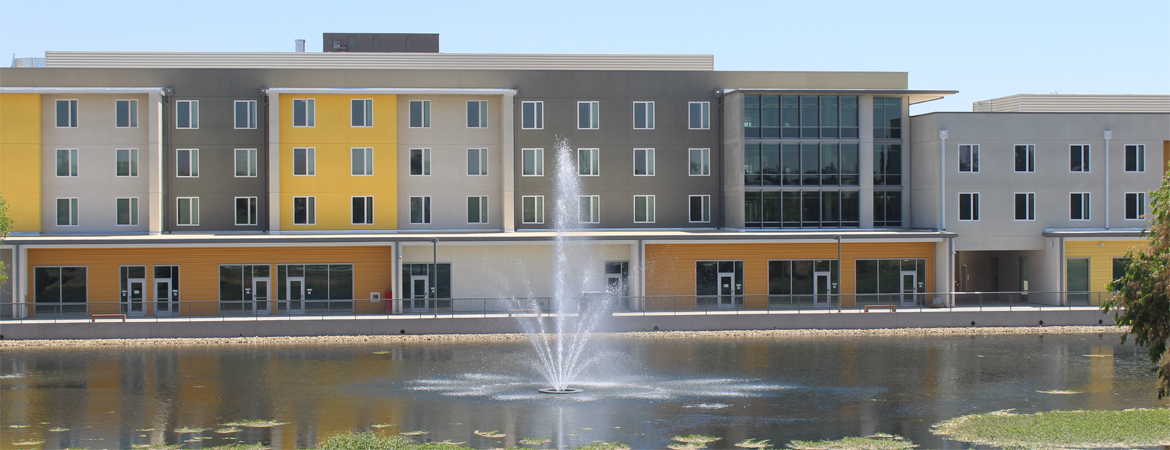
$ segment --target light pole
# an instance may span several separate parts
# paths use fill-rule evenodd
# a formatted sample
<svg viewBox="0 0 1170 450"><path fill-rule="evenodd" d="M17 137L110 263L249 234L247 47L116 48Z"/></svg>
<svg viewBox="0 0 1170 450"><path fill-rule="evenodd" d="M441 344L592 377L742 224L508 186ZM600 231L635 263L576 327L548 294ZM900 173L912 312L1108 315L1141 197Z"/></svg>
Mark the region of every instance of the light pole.
<svg viewBox="0 0 1170 450"><path fill-rule="evenodd" d="M428 282L434 317L437 317L437 290L434 282L437 280L437 244L440 240L436 237L432 237L431 241L433 245L433 264L429 273L429 280Z"/></svg>

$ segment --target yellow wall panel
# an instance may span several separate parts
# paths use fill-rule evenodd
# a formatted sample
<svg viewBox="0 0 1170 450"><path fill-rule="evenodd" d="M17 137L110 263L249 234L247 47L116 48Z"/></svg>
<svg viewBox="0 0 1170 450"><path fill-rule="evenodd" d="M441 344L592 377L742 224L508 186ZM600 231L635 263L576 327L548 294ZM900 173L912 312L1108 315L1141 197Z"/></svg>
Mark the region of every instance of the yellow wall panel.
<svg viewBox="0 0 1170 450"><path fill-rule="evenodd" d="M1090 278L1089 291L1104 291L1106 283L1112 281L1113 259L1124 257L1132 247L1144 244L1144 240L1125 241L1065 241L1065 258L1090 258ZM1098 296L1091 296L1094 304L1099 303Z"/></svg>
<svg viewBox="0 0 1170 450"><path fill-rule="evenodd" d="M88 298L91 313L116 313L120 308L120 266L147 266L147 286L153 286L152 265L180 265L180 309L183 315L218 315L219 283L219 265L224 264L271 264L273 299L276 291L275 264L304 264L349 263L354 265L354 297L368 298L370 292L384 292L393 288L392 280L394 263L391 246L365 246L361 247L230 247L208 248L175 247L157 248L115 248L28 249L28 286L35 286L33 268L40 266L86 266ZM359 313L380 312L384 309L381 303L357 300L354 305ZM148 314L153 314L153 297L148 297ZM30 302L34 297L35 293L30 292Z"/></svg>
<svg viewBox="0 0 1170 450"><path fill-rule="evenodd" d="M36 94L0 94L0 194L9 205L9 214L14 220L13 232L41 232L41 107L40 96Z"/></svg>

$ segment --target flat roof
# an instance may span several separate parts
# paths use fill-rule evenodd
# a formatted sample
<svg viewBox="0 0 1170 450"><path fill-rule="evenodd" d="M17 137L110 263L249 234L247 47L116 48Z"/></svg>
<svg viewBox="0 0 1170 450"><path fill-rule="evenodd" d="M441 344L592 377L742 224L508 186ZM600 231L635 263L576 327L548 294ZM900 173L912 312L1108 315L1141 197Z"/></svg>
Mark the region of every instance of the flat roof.
<svg viewBox="0 0 1170 450"><path fill-rule="evenodd" d="M0 93L11 94L23 93L36 94L154 94L167 95L166 89L161 87L0 87Z"/></svg>
<svg viewBox="0 0 1170 450"><path fill-rule="evenodd" d="M1043 236L1048 237L1079 238L1142 238L1142 229L1138 228L1128 228L1106 229L1102 228L1088 229L1064 229L1048 228L1043 231Z"/></svg>
<svg viewBox="0 0 1170 450"><path fill-rule="evenodd" d="M262 90L268 94L320 94L324 95L331 94L385 94L408 95L441 95L445 94L468 95L515 95L519 91L514 89L501 88L497 89L485 88L269 88Z"/></svg>

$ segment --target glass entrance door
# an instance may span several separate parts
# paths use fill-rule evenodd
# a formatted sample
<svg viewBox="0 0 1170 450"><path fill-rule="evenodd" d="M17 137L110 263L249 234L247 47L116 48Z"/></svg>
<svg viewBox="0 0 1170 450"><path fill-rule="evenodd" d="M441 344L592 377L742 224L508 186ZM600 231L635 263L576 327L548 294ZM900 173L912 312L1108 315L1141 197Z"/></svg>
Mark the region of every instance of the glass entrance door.
<svg viewBox="0 0 1170 450"><path fill-rule="evenodd" d="M623 285L622 274L606 274L606 291L610 298L609 300L611 308L618 308L623 307L623 294L625 290Z"/></svg>
<svg viewBox="0 0 1170 450"><path fill-rule="evenodd" d="M138 316L145 315L145 305L144 301L145 293L145 279L130 279L128 285L126 298L126 302L123 306L123 314L132 315Z"/></svg>
<svg viewBox="0 0 1170 450"><path fill-rule="evenodd" d="M425 312L430 309L431 303L428 299L429 295L429 277L425 275L415 275L411 277L411 288L410 297L412 300L409 308L411 312Z"/></svg>
<svg viewBox="0 0 1170 450"><path fill-rule="evenodd" d="M734 274L730 273L721 273L719 276L719 294L717 307L721 308L733 308L735 304Z"/></svg>
<svg viewBox="0 0 1170 450"><path fill-rule="evenodd" d="M269 278L253 278L252 297L254 307L253 311L257 314L269 314L269 290Z"/></svg>
<svg viewBox="0 0 1170 450"><path fill-rule="evenodd" d="M831 306L831 272L814 272L814 306Z"/></svg>
<svg viewBox="0 0 1170 450"><path fill-rule="evenodd" d="M291 313L300 314L304 313L304 306L305 288L304 277L287 277L286 284L287 300L285 301L287 310Z"/></svg>
<svg viewBox="0 0 1170 450"><path fill-rule="evenodd" d="M177 314L177 311L172 311L172 302L171 283L169 279L162 280L156 279L155 282L155 295L156 307L155 311L156 315L166 315Z"/></svg>
<svg viewBox="0 0 1170 450"><path fill-rule="evenodd" d="M917 304L916 285L917 287L917 272L903 271L901 274L901 294L900 305L905 306L913 306Z"/></svg>

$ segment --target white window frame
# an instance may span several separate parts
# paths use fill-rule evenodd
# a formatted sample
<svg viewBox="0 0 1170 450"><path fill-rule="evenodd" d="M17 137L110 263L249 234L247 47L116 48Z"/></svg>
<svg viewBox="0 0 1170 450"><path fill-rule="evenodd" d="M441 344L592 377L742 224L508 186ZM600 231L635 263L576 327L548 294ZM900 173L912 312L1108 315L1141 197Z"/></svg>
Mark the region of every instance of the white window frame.
<svg viewBox="0 0 1170 450"><path fill-rule="evenodd" d="M1145 156L1146 156L1144 144L1128 144L1124 146L1124 171L1128 173L1141 173L1145 172ZM1136 152L1135 156L1136 170L1129 170L1129 156L1131 147Z"/></svg>
<svg viewBox="0 0 1170 450"><path fill-rule="evenodd" d="M633 213L634 223L655 223L655 214L656 210L655 199L655 195L633 195ZM638 202L639 198L643 199L645 211L643 210L644 220L638 220Z"/></svg>
<svg viewBox="0 0 1170 450"><path fill-rule="evenodd" d="M1091 146L1088 144L1070 144L1069 149L1069 173L1091 173L1091 168L1090 162L1091 160ZM1073 147L1081 147L1082 166L1082 170L1076 171L1072 170L1071 158L1072 158Z"/></svg>
<svg viewBox="0 0 1170 450"><path fill-rule="evenodd" d="M1069 203L1070 209L1069 220L1074 221L1087 221L1091 220L1091 196L1089 192L1070 192L1069 197ZM1074 195L1081 195L1081 209L1082 217L1078 218L1072 218L1072 199Z"/></svg>
<svg viewBox="0 0 1170 450"><path fill-rule="evenodd" d="M55 102L55 113L54 120L57 128L79 128L79 101L76 99L57 99ZM59 120L62 102L64 101L65 107L69 109L68 113L68 123L62 126Z"/></svg>
<svg viewBox="0 0 1170 450"><path fill-rule="evenodd" d="M176 226L198 226L200 218L200 204L199 197L176 197ZM180 206L185 199L188 203L188 223L181 223L179 212L182 208Z"/></svg>
<svg viewBox="0 0 1170 450"><path fill-rule="evenodd" d="M979 144L960 144L958 147L958 157L956 158L957 170L960 173L979 173ZM963 170L962 163L964 149L970 153L970 160L971 164L968 170Z"/></svg>
<svg viewBox="0 0 1170 450"><path fill-rule="evenodd" d="M315 196L293 196L293 202L292 215L293 225L315 225ZM306 207L306 223L298 223L296 220L296 203L298 199L305 199Z"/></svg>
<svg viewBox="0 0 1170 450"><path fill-rule="evenodd" d="M351 103L350 110L351 120L350 122L351 128L368 128L373 127L373 108L372 106L373 98L351 98ZM353 113L353 108L354 102L361 102L363 108L362 123L355 125L355 120L356 118Z"/></svg>
<svg viewBox="0 0 1170 450"><path fill-rule="evenodd" d="M690 195L688 198L688 223L711 223L711 195ZM692 220L693 214L693 210L690 208L693 206L692 199L700 197L700 218L703 219L698 221Z"/></svg>
<svg viewBox="0 0 1170 450"><path fill-rule="evenodd" d="M632 169L634 177L635 176L643 177L641 176L651 177L655 175L655 149L651 148L635 148L633 151L633 165ZM645 166L647 173L638 175L637 170L638 157L640 150L644 155L646 162Z"/></svg>
<svg viewBox="0 0 1170 450"><path fill-rule="evenodd" d="M408 150L408 158L407 162L408 176L431 176L431 148L413 148ZM418 174L412 173L411 160L415 151L420 151L422 158L422 168L421 166L422 173Z"/></svg>
<svg viewBox="0 0 1170 450"><path fill-rule="evenodd" d="M689 176L710 176L711 171L710 156L710 148L690 148L688 151L688 170ZM692 171L693 166L691 161L696 151L700 151L700 173L696 173Z"/></svg>
<svg viewBox="0 0 1170 450"><path fill-rule="evenodd" d="M234 168L234 176L238 178L254 178L258 176L258 151L254 148L238 148L234 150L233 160ZM246 153L246 160L245 175L240 175L239 158L241 152Z"/></svg>
<svg viewBox="0 0 1170 450"><path fill-rule="evenodd" d="M292 165L293 167L293 176L315 176L315 147L296 147L292 149L293 151ZM296 154L298 150L304 151L305 155L305 173L298 174L296 164Z"/></svg>
<svg viewBox="0 0 1170 450"><path fill-rule="evenodd" d="M199 178L199 149L176 149L176 177L181 178ZM179 173L179 167L178 160L180 152L188 152L189 165L190 173L187 175L183 175Z"/></svg>
<svg viewBox="0 0 1170 450"><path fill-rule="evenodd" d="M1125 212L1124 220L1145 220L1146 210L1146 192L1126 192L1123 197L1125 201L1124 207L1125 209L1124 214ZM1129 208L1129 200L1130 196L1137 196L1137 207L1136 216L1132 217L1131 216Z"/></svg>
<svg viewBox="0 0 1170 450"><path fill-rule="evenodd" d="M585 224L600 223L600 195L580 195L578 203L578 223ZM580 217L580 201L584 199L589 199L590 205L590 220L583 220L587 218Z"/></svg>
<svg viewBox="0 0 1170 450"><path fill-rule="evenodd" d="M350 204L351 208L350 217L351 221L351 225L374 225L374 196L351 196ZM364 207L363 216L363 222L353 222L353 200L359 198L363 199L363 209Z"/></svg>
<svg viewBox="0 0 1170 450"><path fill-rule="evenodd" d="M1035 200L1036 192L1015 192L1013 195L1013 215L1014 221L1035 221ZM1017 203L1020 195L1024 195L1026 204L1026 218L1022 219L1016 216Z"/></svg>
<svg viewBox="0 0 1170 450"><path fill-rule="evenodd" d="M577 172L578 176L600 176L599 148L577 148L577 162L578 168ZM581 170L582 166L581 165L582 152L589 152L589 160L588 173L582 173Z"/></svg>
<svg viewBox="0 0 1170 450"><path fill-rule="evenodd" d="M233 125L235 129L257 129L257 100L235 100L233 103ZM240 121L239 112L239 104L245 103L247 111L246 123L244 127L239 126Z"/></svg>
<svg viewBox="0 0 1170 450"><path fill-rule="evenodd" d="M408 128L431 128L431 100L410 100L408 103L408 118ZM420 105L420 111L421 117L419 118L420 125L418 126L413 125L414 121L413 112L413 105L417 103Z"/></svg>
<svg viewBox="0 0 1170 450"><path fill-rule="evenodd" d="M687 116L688 124L688 129L695 130L710 130L710 102L688 102L688 112ZM700 105L700 122L701 128L692 127L692 106L697 104Z"/></svg>
<svg viewBox="0 0 1170 450"><path fill-rule="evenodd" d="M521 129L532 130L539 130L543 129L543 101L523 101L521 111ZM533 105L533 127L525 127L524 124L525 105L529 105L529 104Z"/></svg>
<svg viewBox="0 0 1170 450"><path fill-rule="evenodd" d="M115 128L138 128L138 99L117 99L115 102L115 112L114 116L115 122ZM119 118L118 115L118 104L122 102L127 102L127 126L119 126L118 123Z"/></svg>
<svg viewBox="0 0 1170 450"><path fill-rule="evenodd" d="M69 177L74 178L79 177L79 150L75 148L71 149L56 149L55 154L55 159L56 169L55 173L57 177ZM60 175L60 160L59 156L62 151L68 152L68 157L69 165L67 169L68 175Z"/></svg>
<svg viewBox="0 0 1170 450"><path fill-rule="evenodd" d="M521 223L526 224L544 224L544 195L528 195L526 196L522 196L521 207ZM526 203L525 199L532 198L533 200L533 206L536 210L533 215L534 221L525 221Z"/></svg>
<svg viewBox="0 0 1170 450"><path fill-rule="evenodd" d="M79 226L79 198L75 197L64 197L62 198L56 198L55 207L56 205L56 222L57 226ZM68 224L61 224L60 209L61 200L67 201L69 206L69 216L66 220Z"/></svg>
<svg viewBox="0 0 1170 450"><path fill-rule="evenodd" d="M522 156L521 177L544 177L543 164L543 148L524 148L522 151ZM524 160L531 153L532 153L534 174L524 174L525 168Z"/></svg>
<svg viewBox="0 0 1170 450"><path fill-rule="evenodd" d="M479 210L479 220L474 222L470 220L470 211L469 211L467 224L488 224L488 196L467 196L468 201L467 205L470 209L472 199L477 199Z"/></svg>
<svg viewBox="0 0 1170 450"><path fill-rule="evenodd" d="M1016 173L1035 173L1035 144L1015 144L1013 147L1013 153L1012 157L1013 171ZM1023 171L1015 170L1015 153L1019 147L1025 147L1026 157L1026 170Z"/></svg>
<svg viewBox="0 0 1170 450"><path fill-rule="evenodd" d="M599 130L599 101L577 101L577 120L576 124L578 130ZM590 108L589 127L581 127L580 106L582 104L589 104Z"/></svg>
<svg viewBox="0 0 1170 450"><path fill-rule="evenodd" d="M236 226L254 226L258 225L258 217L260 213L258 206L258 197L252 196L247 196L243 197L234 197L233 206L233 217ZM239 217L236 210L241 199L245 199L249 202L248 209L248 219L249 223L241 223L238 221Z"/></svg>
<svg viewBox="0 0 1170 450"><path fill-rule="evenodd" d="M118 149L115 149L115 177L137 177L139 172L138 157L139 152L137 148L122 148ZM125 175L118 174L118 157L121 152L126 152L129 165L128 169L129 173Z"/></svg>
<svg viewBox="0 0 1170 450"><path fill-rule="evenodd" d="M410 224L422 225L432 223L432 203L433 201L431 196L416 196L408 196L408 219ZM416 198L421 200L419 205L422 209L420 212L420 221L415 222L413 213L414 201Z"/></svg>
<svg viewBox="0 0 1170 450"><path fill-rule="evenodd" d="M292 122L292 127L297 128L315 128L315 98L294 98L292 101L292 110L290 114ZM305 123L300 125L296 124L296 118L295 113L296 107L299 102L304 103L305 113Z"/></svg>
<svg viewBox="0 0 1170 450"><path fill-rule="evenodd" d="M115 199L115 226L139 226L139 199L136 197L120 197ZM127 216L129 223L119 223L121 202L126 199L127 210Z"/></svg>
<svg viewBox="0 0 1170 450"><path fill-rule="evenodd" d="M467 176L488 176L488 148L467 148ZM476 153L476 159L479 167L477 173L471 173L472 169L470 166L473 152Z"/></svg>
<svg viewBox="0 0 1170 450"><path fill-rule="evenodd" d="M478 120L474 126L470 122L471 117L466 117L466 128L488 128L488 102L485 100L467 100L468 109L467 113L470 113L470 108L473 103L475 104L478 112Z"/></svg>
<svg viewBox="0 0 1170 450"><path fill-rule="evenodd" d="M351 147L351 162L350 166L351 170L351 176L374 176L374 152L372 147ZM361 155L361 173L354 173L354 166L358 159L358 155Z"/></svg>
<svg viewBox="0 0 1170 450"><path fill-rule="evenodd" d="M175 127L177 129L199 129L199 100L176 100ZM188 114L188 123L184 127L179 122L179 116L178 111L182 108L187 108Z"/></svg>
<svg viewBox="0 0 1170 450"><path fill-rule="evenodd" d="M654 101L633 101L632 113L633 117L632 124L633 129L638 130L652 130L655 128L654 105ZM639 104L644 105L646 114L645 121L646 122L644 127L637 127L638 113L637 109Z"/></svg>
<svg viewBox="0 0 1170 450"><path fill-rule="evenodd" d="M980 194L977 192L962 192L957 194L959 200L956 204L959 210L958 213L958 220L963 222L974 221L980 221L980 204L979 200ZM962 203L961 201L964 195L971 196L970 201L971 210L967 213L971 217L967 219L963 219L963 212L961 207Z"/></svg>

